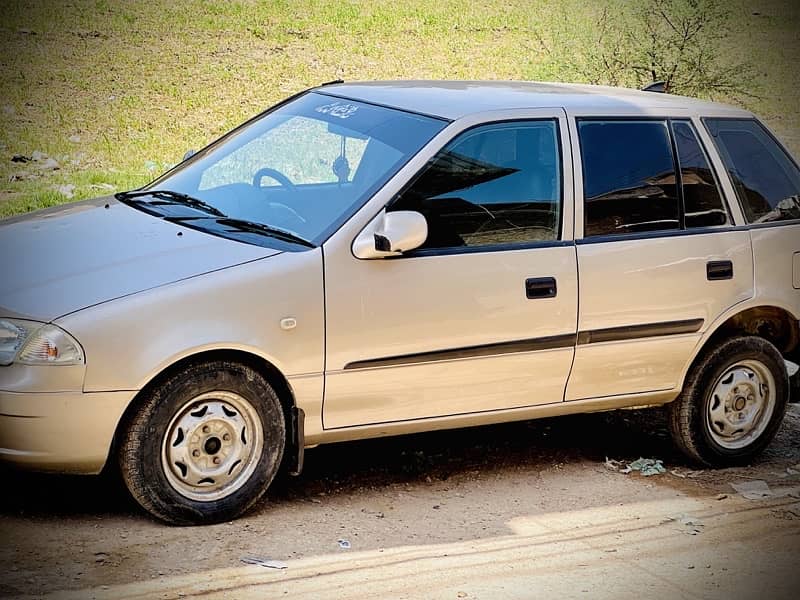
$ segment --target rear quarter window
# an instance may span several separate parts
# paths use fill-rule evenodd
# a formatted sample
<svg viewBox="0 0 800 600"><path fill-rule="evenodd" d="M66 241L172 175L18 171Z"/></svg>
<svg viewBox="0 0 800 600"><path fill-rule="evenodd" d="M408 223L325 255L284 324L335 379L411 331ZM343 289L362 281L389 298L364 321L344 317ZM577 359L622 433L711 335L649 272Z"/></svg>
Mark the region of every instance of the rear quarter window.
<svg viewBox="0 0 800 600"><path fill-rule="evenodd" d="M763 126L756 119L737 119L705 118L704 122L728 172L747 221L753 224L800 219L800 170L792 159Z"/></svg>

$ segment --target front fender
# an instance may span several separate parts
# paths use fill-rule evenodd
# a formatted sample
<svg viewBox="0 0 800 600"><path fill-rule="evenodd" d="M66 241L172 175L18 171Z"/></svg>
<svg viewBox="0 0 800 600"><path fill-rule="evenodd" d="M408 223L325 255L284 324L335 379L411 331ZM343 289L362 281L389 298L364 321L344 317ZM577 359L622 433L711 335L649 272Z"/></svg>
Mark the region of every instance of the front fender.
<svg viewBox="0 0 800 600"><path fill-rule="evenodd" d="M240 350L262 357L288 377L322 373L324 366L324 304L321 249L282 254L170 284L83 310L58 320L58 324L74 335L82 344L86 354L85 391L139 390L166 368L185 357L208 350ZM289 331L281 328L281 319L293 317L298 325Z"/></svg>

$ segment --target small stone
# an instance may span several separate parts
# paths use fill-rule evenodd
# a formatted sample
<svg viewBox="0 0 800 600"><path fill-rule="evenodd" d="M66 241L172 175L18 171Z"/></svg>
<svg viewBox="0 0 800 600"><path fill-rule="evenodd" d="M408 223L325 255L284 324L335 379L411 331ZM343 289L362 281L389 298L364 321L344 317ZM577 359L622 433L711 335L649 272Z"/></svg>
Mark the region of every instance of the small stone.
<svg viewBox="0 0 800 600"><path fill-rule="evenodd" d="M690 569L690 570L695 568L695 566L693 565L688 565L688 567L686 568Z"/></svg>
<svg viewBox="0 0 800 600"><path fill-rule="evenodd" d="M441 506L437 504L438 505L433 505L432 509L440 509L441 507Z"/></svg>
<svg viewBox="0 0 800 600"><path fill-rule="evenodd" d="M464 598L468 597L468 594L466 592L460 591L457 593L457 597L460 598Z"/></svg>
<svg viewBox="0 0 800 600"><path fill-rule="evenodd" d="M77 143L81 142L81 138L80 135L76 134L74 134L68 138L69 141L73 143Z"/></svg>
<svg viewBox="0 0 800 600"><path fill-rule="evenodd" d="M32 152L31 156L31 160L38 162L43 160L47 158L47 155L39 150L36 150Z"/></svg>
<svg viewBox="0 0 800 600"><path fill-rule="evenodd" d="M38 168L42 170L60 170L60 164L55 159L51 158L47 158L38 165Z"/></svg>
<svg viewBox="0 0 800 600"><path fill-rule="evenodd" d="M76 186L72 184L67 184L63 185L53 186L56 191L62 195L69 199L73 198Z"/></svg>
<svg viewBox="0 0 800 600"><path fill-rule="evenodd" d="M723 493L716 495L715 499L719 501L719 500L723 500L729 497L728 496L727 494L721 494Z"/></svg>

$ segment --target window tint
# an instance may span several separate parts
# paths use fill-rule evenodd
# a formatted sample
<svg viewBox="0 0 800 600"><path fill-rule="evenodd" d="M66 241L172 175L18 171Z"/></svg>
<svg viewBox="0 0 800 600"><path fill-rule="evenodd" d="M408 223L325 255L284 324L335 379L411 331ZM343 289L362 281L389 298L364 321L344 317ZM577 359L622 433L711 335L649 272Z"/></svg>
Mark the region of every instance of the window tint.
<svg viewBox="0 0 800 600"><path fill-rule="evenodd" d="M486 125L463 133L435 156L421 172L415 181L395 201L388 210L413 210L422 213L428 222L428 238L422 248L472 247L516 244L559 239L561 202L560 154L557 123L552 120L543 120Z"/></svg>
<svg viewBox="0 0 800 600"><path fill-rule="evenodd" d="M665 121L604 121L582 120L578 122L583 168L584 189L585 237L680 228L680 211L669 132Z"/></svg>
<svg viewBox="0 0 800 600"><path fill-rule="evenodd" d="M705 122L731 178L748 222L753 223L795 219L800 219L800 174L797 167L764 128L756 120L706 119Z"/></svg>
<svg viewBox="0 0 800 600"><path fill-rule="evenodd" d="M691 121L672 121L671 123L680 167L686 228L718 226L729 224L728 214L708 159L701 146Z"/></svg>

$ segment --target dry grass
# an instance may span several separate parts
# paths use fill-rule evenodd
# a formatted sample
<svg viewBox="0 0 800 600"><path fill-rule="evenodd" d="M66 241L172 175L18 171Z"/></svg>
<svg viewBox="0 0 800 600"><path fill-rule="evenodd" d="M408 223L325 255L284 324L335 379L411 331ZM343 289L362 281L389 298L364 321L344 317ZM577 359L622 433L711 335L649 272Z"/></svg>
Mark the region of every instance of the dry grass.
<svg viewBox="0 0 800 600"><path fill-rule="evenodd" d="M596 10L577 0L510 0L500 3L465 3L453 1L273 0L267 2L190 0L177 3L161 0L119 2L75 0L67 5L45 2L4 2L0 23L0 216L67 201L57 186L74 185L74 199L141 185L181 157L186 149L201 147L228 129L289 94L324 81L397 78L580 80L580 75L570 67L569 54L585 42ZM761 113L796 152L800 150L800 114L795 96L798 84L800 9L794 2L737 0L730 5L739 32L730 45L730 60L745 55L759 66L760 77L751 87L760 96L747 106ZM43 172L31 165L11 162L12 154L30 155L35 149L57 159L61 169Z"/></svg>

